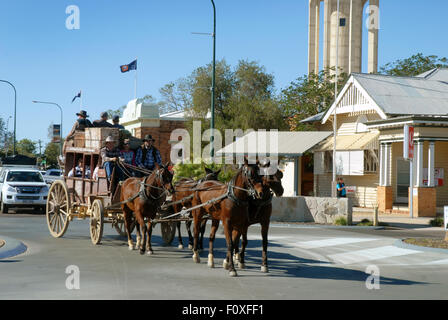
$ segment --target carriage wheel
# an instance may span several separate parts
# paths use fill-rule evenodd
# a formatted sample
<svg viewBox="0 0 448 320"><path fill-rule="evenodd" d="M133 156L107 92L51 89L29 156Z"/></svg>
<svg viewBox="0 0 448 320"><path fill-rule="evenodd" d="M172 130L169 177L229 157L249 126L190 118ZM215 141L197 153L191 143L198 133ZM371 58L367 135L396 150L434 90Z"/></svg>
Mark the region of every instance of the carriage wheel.
<svg viewBox="0 0 448 320"><path fill-rule="evenodd" d="M165 245L171 245L172 242L174 238L176 230L176 226L177 226L176 222L162 222L161 224L160 222L161 228L162 238L164 242Z"/></svg>
<svg viewBox="0 0 448 320"><path fill-rule="evenodd" d="M118 234L123 237L127 237L127 234L125 225L124 220L119 220L114 226ZM131 234L135 228L135 221L134 218L131 224Z"/></svg>
<svg viewBox="0 0 448 320"><path fill-rule="evenodd" d="M69 223L69 210L71 209L71 205L67 186L64 181L60 180L56 180L51 186L48 194L47 201L46 212L47 224L51 235L56 238L62 237L66 231L68 227Z"/></svg>
<svg viewBox="0 0 448 320"><path fill-rule="evenodd" d="M104 209L102 201L98 199L95 199L92 205L90 220L90 230L91 240L94 245L96 245L100 243L102 238L104 222Z"/></svg>

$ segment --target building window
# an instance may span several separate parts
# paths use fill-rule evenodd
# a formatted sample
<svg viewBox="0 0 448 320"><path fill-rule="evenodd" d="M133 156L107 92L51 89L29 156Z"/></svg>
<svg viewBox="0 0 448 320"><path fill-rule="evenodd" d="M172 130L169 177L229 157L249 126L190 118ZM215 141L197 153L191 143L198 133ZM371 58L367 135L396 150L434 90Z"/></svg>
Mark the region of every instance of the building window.
<svg viewBox="0 0 448 320"><path fill-rule="evenodd" d="M378 170L378 162L379 164L378 155L378 150L364 150L364 173L376 173Z"/></svg>
<svg viewBox="0 0 448 320"><path fill-rule="evenodd" d="M340 27L345 27L346 25L346 18L340 18Z"/></svg>

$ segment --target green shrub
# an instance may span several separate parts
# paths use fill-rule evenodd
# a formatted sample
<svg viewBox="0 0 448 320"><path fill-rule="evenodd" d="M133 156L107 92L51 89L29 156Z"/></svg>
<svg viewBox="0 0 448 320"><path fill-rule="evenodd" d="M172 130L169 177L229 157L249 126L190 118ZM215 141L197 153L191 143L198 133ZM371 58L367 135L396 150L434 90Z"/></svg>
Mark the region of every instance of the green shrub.
<svg viewBox="0 0 448 320"><path fill-rule="evenodd" d="M338 218L334 221L334 225L347 225L348 223L347 224L347 219L344 217L340 217Z"/></svg>
<svg viewBox="0 0 448 320"><path fill-rule="evenodd" d="M373 226L373 222L372 222L368 219L362 219L364 220L360 220L362 221L358 223L357 226Z"/></svg>
<svg viewBox="0 0 448 320"><path fill-rule="evenodd" d="M429 221L431 222L429 222L431 226L436 227L443 227L444 223L444 219L442 217L438 217L436 218Z"/></svg>
<svg viewBox="0 0 448 320"><path fill-rule="evenodd" d="M174 173L175 171L174 182L175 182L183 178L199 179L205 177L205 167L206 167L214 171L221 169L221 171L218 177L219 181L226 183L230 181L236 173L238 171L231 165L221 164L217 164L213 163L209 164L203 162L200 164L185 164L179 163L174 166Z"/></svg>

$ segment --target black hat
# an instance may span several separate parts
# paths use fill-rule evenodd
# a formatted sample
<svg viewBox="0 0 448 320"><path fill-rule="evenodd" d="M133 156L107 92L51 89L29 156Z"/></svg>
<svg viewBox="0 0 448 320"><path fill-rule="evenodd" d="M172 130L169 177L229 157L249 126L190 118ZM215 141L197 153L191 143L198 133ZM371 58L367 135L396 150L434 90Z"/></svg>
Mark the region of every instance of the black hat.
<svg viewBox="0 0 448 320"><path fill-rule="evenodd" d="M113 117L113 121L115 121L119 120L119 116L118 115L114 115Z"/></svg>
<svg viewBox="0 0 448 320"><path fill-rule="evenodd" d="M108 118L108 113L106 112L102 112L100 115L101 118L106 117Z"/></svg>
<svg viewBox="0 0 448 320"><path fill-rule="evenodd" d="M150 134L147 134L143 139L143 141L155 141L155 138L154 140Z"/></svg>
<svg viewBox="0 0 448 320"><path fill-rule="evenodd" d="M84 117L90 117L86 114L88 113L84 110L82 110L78 113L76 113L77 116L81 116L80 115Z"/></svg>

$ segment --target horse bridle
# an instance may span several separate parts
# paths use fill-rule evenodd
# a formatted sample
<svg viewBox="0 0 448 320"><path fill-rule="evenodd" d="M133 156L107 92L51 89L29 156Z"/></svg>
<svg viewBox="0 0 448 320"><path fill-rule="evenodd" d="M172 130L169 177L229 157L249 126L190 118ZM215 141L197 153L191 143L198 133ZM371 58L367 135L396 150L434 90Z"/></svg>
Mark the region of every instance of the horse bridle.
<svg viewBox="0 0 448 320"><path fill-rule="evenodd" d="M150 184L145 183L149 176L146 177L141 183L140 194L145 200L149 200L148 196L146 195L146 191L145 187L149 187L157 190L161 190L163 191L158 197L154 197L149 191L149 195L152 199L157 201L161 199L165 194L169 194L169 191L165 188L164 183L163 176L161 172L163 170L159 169L155 171L154 171L156 175L155 179L159 180L158 181L158 185L161 185L162 187L150 185ZM163 166L162 165L162 169L167 170L169 170ZM174 187L172 186L172 182L170 182L172 188L174 191Z"/></svg>

